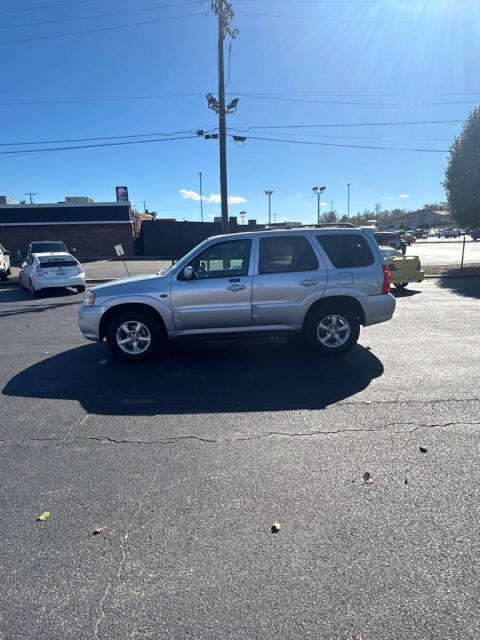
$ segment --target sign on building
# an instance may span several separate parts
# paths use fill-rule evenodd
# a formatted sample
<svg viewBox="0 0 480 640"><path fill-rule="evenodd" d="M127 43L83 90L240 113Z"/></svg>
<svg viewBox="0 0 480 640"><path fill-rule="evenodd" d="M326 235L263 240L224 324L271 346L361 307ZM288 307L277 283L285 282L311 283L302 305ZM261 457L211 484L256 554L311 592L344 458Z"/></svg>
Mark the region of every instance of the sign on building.
<svg viewBox="0 0 480 640"><path fill-rule="evenodd" d="M117 186L116 189L116 198L117 202L129 202L128 189L126 186Z"/></svg>

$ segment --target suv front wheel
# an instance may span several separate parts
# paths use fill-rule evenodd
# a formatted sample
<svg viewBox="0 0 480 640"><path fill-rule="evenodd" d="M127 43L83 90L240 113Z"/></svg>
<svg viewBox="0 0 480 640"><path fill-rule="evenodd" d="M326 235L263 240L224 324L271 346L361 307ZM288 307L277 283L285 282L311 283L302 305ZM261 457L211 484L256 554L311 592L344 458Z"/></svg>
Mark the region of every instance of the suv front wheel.
<svg viewBox="0 0 480 640"><path fill-rule="evenodd" d="M128 361L141 361L150 358L156 352L164 337L160 324L152 314L142 311L121 312L113 318L109 323L106 332L106 338L111 350L116 356Z"/></svg>
<svg viewBox="0 0 480 640"><path fill-rule="evenodd" d="M307 343L321 353L328 355L338 355L348 352L357 343L360 331L360 324L354 313L347 307L337 307L334 305L326 305L317 309L310 313L305 322L303 332Z"/></svg>

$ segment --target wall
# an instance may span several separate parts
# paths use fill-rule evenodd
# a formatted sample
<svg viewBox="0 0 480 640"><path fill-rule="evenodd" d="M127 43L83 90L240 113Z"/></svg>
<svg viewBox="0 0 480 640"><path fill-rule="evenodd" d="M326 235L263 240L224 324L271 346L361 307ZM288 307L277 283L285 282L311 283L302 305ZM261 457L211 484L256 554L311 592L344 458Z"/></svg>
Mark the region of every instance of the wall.
<svg viewBox="0 0 480 640"><path fill-rule="evenodd" d="M0 225L0 243L12 253L12 259L17 258L17 250L25 252L30 242L42 240L62 240L69 249L77 249L76 255L79 259L86 258L103 258L116 256L114 245L122 244L127 256L134 255L134 241L131 223L121 223L113 224L109 222L96 224L39 225L12 226Z"/></svg>
<svg viewBox="0 0 480 640"><path fill-rule="evenodd" d="M222 223L212 222L205 223L199 222L175 222L158 220L156 221L143 221L140 234L139 244L143 249L144 255L165 258L173 257L177 259L184 255L202 241L209 237L222 234ZM230 229L231 233L253 231L264 228L264 225L238 225L231 222Z"/></svg>

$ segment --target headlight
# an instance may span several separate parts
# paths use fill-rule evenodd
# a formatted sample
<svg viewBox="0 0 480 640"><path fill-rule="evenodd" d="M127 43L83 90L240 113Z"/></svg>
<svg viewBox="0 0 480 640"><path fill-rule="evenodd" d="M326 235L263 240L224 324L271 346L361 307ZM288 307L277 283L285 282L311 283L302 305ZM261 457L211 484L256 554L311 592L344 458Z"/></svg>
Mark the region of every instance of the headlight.
<svg viewBox="0 0 480 640"><path fill-rule="evenodd" d="M95 297L96 297L94 292L90 290L88 290L85 295L83 304L85 305L83 306L93 306L95 302Z"/></svg>

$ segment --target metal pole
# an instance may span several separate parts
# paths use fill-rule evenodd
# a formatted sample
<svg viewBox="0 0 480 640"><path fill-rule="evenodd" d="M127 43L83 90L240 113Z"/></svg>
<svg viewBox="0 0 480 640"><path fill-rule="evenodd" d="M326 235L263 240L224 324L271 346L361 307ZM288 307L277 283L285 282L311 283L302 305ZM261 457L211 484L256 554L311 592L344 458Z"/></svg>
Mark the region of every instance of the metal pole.
<svg viewBox="0 0 480 640"><path fill-rule="evenodd" d="M224 233L229 233L228 198L227 179L226 140L225 96L224 71L224 35L223 12L223 0L218 0L218 83L219 105L219 142L220 164L220 179L221 207L222 225Z"/></svg>
<svg viewBox="0 0 480 640"><path fill-rule="evenodd" d="M200 202L201 218L201 222L203 222L203 202L202 183L202 174L203 173L199 172L200 192Z"/></svg>
<svg viewBox="0 0 480 640"><path fill-rule="evenodd" d="M268 193L269 212L269 224L271 224L271 192Z"/></svg>
<svg viewBox="0 0 480 640"><path fill-rule="evenodd" d="M463 270L464 260L465 244L466 240L466 236L464 234L463 241L462 251L461 266L461 271Z"/></svg>
<svg viewBox="0 0 480 640"><path fill-rule="evenodd" d="M321 193L317 193L317 224L320 224L320 217L321 219L320 213L320 209L321 205L320 201L321 197Z"/></svg>
<svg viewBox="0 0 480 640"><path fill-rule="evenodd" d="M347 186L347 194L348 192L347 201L347 217L349 220L350 214L350 183L348 183Z"/></svg>

